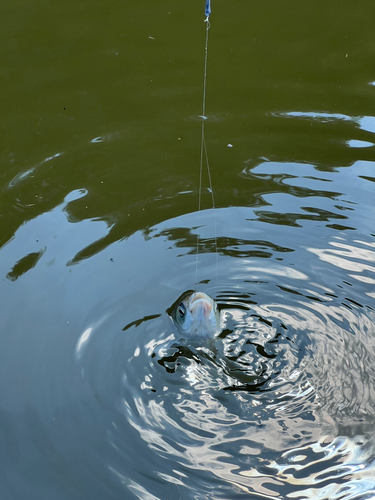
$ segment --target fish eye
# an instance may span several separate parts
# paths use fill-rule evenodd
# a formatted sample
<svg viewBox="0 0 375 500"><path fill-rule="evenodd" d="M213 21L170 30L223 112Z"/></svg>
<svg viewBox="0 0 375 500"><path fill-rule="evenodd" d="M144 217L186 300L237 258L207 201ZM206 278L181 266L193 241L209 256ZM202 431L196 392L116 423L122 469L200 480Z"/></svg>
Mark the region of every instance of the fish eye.
<svg viewBox="0 0 375 500"><path fill-rule="evenodd" d="M186 310L186 309L183 303L179 303L181 304L178 307L178 311L180 318L183 318L185 316Z"/></svg>

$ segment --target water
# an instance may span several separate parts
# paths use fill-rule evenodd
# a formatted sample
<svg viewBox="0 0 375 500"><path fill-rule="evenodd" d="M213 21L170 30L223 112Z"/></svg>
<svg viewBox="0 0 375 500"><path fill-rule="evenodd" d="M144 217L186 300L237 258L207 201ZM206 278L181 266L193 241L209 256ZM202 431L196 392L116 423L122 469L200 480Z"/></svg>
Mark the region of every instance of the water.
<svg viewBox="0 0 375 500"><path fill-rule="evenodd" d="M210 192L203 193L200 221L197 216L204 32L204 3L146 2L129 5L66 1L54 6L16 2L1 7L1 43L4 61L1 79L3 139L0 172L0 298L0 388L0 493L2 499L182 499L275 498L365 500L375 496L375 325L374 136L375 130L372 4L368 1L343 8L339 2L235 4L217 0L212 8L209 50L206 138L218 210L212 211ZM201 241L198 275L202 290L216 298L223 315L223 331L215 341L187 342L178 337L166 312L181 293L194 287L196 233ZM216 267L214 236L215 217L218 248Z"/></svg>

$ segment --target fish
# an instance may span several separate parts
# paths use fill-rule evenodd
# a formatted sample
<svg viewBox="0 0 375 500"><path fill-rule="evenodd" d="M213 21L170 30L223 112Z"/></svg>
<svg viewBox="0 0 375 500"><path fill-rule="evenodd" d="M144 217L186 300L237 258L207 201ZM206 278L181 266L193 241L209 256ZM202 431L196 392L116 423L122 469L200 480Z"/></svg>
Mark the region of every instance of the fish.
<svg viewBox="0 0 375 500"><path fill-rule="evenodd" d="M220 313L217 302L210 296L203 292L195 291L188 291L181 295L178 300L174 303L168 311L167 311L180 334L185 338L201 338L205 339L212 338L219 334L221 331L220 323L221 325Z"/></svg>

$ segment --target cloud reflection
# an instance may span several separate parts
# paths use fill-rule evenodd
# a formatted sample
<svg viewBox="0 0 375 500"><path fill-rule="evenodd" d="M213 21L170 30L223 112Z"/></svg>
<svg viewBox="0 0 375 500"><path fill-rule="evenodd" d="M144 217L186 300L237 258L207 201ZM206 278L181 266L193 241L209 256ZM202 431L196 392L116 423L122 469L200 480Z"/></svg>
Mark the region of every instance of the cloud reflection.
<svg viewBox="0 0 375 500"><path fill-rule="evenodd" d="M375 273L375 251L369 249L367 243L359 240L355 240L356 246L338 241L329 241L330 248L316 248L308 247L307 251L311 252L319 257L319 259L341 269L356 273L358 274L350 274L351 277L363 283L371 284L375 282L373 276L365 273Z"/></svg>
<svg viewBox="0 0 375 500"><path fill-rule="evenodd" d="M307 119L324 123L328 123L338 121L342 121L351 122L355 124L361 129L375 134L375 117L371 116L352 116L339 113L311 112L306 112L292 111L290 112L275 113L275 116L279 116L287 118L296 118Z"/></svg>

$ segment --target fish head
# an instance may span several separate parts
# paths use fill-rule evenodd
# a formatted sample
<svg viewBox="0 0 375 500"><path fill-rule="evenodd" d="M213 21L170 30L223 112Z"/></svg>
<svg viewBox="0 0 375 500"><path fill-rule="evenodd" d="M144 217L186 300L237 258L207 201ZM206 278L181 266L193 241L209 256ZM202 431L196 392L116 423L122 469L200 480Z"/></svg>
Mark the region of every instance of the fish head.
<svg viewBox="0 0 375 500"><path fill-rule="evenodd" d="M216 301L204 292L193 291L195 292L187 292L180 297L172 306L168 312L179 331L185 338L211 338L220 332L220 313Z"/></svg>

